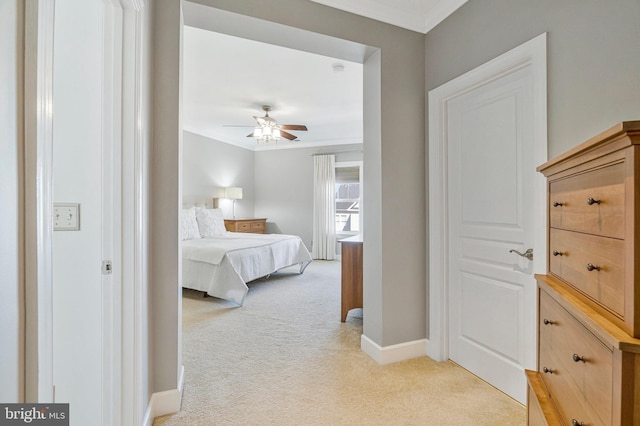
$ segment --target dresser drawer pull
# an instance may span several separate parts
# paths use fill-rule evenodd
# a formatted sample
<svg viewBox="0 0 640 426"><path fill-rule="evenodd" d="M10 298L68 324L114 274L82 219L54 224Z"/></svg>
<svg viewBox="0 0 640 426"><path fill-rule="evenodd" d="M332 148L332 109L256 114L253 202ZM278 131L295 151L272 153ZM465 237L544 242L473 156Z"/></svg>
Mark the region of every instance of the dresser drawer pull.
<svg viewBox="0 0 640 426"><path fill-rule="evenodd" d="M574 362L580 362L586 363L586 361L584 357L580 356L577 354L573 354L572 358Z"/></svg>
<svg viewBox="0 0 640 426"><path fill-rule="evenodd" d="M601 269L601 267L597 265L594 265L590 263L588 263L586 267L587 270L590 271L595 271L593 270L600 271Z"/></svg>
<svg viewBox="0 0 640 426"><path fill-rule="evenodd" d="M556 322L547 319L543 319L543 323L546 325L554 325L555 323Z"/></svg>
<svg viewBox="0 0 640 426"><path fill-rule="evenodd" d="M598 206L601 202L601 200L597 200L591 197L590 196L587 200L587 204L589 205L598 204Z"/></svg>
<svg viewBox="0 0 640 426"><path fill-rule="evenodd" d="M556 250L555 250L552 252L553 256L564 256L564 253Z"/></svg>
<svg viewBox="0 0 640 426"><path fill-rule="evenodd" d="M571 422L572 426L584 426L584 423L582 422L577 421L579 420L574 419L572 419Z"/></svg>
<svg viewBox="0 0 640 426"><path fill-rule="evenodd" d="M565 203L555 201L552 203L553 207L557 207L565 205L563 204Z"/></svg>
<svg viewBox="0 0 640 426"><path fill-rule="evenodd" d="M543 367L542 371L547 374L553 374L553 370L550 369L546 367Z"/></svg>

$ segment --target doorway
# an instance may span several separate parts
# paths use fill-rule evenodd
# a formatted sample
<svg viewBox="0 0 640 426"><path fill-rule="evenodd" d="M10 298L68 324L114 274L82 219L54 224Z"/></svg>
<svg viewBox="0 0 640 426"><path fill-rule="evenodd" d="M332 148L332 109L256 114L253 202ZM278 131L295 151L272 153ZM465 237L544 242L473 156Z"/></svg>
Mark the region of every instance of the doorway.
<svg viewBox="0 0 640 426"><path fill-rule="evenodd" d="M429 177L430 233L430 356L441 361L451 359L522 403L526 397L526 382L523 369L535 367L536 284L532 274L545 271L544 253L546 253L544 179L534 169L546 159L546 33L430 92ZM522 253L533 248L534 258L518 257L515 251Z"/></svg>

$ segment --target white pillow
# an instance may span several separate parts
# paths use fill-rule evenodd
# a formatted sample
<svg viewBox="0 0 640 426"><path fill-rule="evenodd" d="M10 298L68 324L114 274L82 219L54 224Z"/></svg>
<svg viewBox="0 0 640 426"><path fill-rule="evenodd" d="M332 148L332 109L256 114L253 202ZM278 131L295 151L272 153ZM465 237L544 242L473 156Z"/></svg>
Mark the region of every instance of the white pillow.
<svg viewBox="0 0 640 426"><path fill-rule="evenodd" d="M196 213L195 209L192 208L188 209L182 209L181 222L181 237L183 241L197 238L201 238L199 231L198 226L196 219Z"/></svg>
<svg viewBox="0 0 640 426"><path fill-rule="evenodd" d="M200 209L196 211L196 216L200 234L203 238L223 235L227 232L225 226L221 209Z"/></svg>

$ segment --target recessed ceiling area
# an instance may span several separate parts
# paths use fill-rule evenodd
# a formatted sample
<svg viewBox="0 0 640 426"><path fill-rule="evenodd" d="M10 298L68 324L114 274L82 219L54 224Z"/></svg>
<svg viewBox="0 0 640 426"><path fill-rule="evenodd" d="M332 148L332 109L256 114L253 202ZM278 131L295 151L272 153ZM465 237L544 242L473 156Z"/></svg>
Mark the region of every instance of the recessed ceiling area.
<svg viewBox="0 0 640 426"><path fill-rule="evenodd" d="M185 19L183 53L182 125L184 130L253 150L358 143L363 143L363 63L376 49L363 45L232 13L190 2L183 1L183 10ZM415 31L426 33L468 0L310 0L318 3ZM299 138L295 141L281 140L276 143L260 144L246 135L251 134L256 123L254 116L264 116L263 105L271 106L270 116L280 124L298 124L307 126L308 131L290 132Z"/></svg>
<svg viewBox="0 0 640 426"><path fill-rule="evenodd" d="M363 66L359 63L311 53L193 27L184 26L183 72L183 129L213 139L254 150L293 147L362 143L363 95ZM282 140L259 145L249 136L256 124L255 116L264 116L263 105L271 106L270 116L280 124L299 124L308 126L308 131L289 131L299 138L295 141Z"/></svg>
<svg viewBox="0 0 640 426"><path fill-rule="evenodd" d="M425 34L465 3L468 0L311 0L311 1L380 21Z"/></svg>

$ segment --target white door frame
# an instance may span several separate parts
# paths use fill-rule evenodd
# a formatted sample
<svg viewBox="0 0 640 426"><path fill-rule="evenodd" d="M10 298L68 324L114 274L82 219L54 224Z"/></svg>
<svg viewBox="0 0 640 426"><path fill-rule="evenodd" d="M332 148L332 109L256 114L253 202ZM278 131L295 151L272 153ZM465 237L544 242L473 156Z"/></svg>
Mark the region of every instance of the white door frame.
<svg viewBox="0 0 640 426"><path fill-rule="evenodd" d="M113 301L117 304L122 303L121 319L122 327L122 357L120 389L114 389L114 393L119 396L122 411L121 416L121 424L141 424L146 413L148 402L143 391L144 387L146 361L143 357L143 340L148 332L144 328L143 312L146 297L143 291L147 281L146 264L147 255L146 228L147 209L144 200L146 191L145 160L147 153L144 129L140 123L144 123L143 88L143 68L144 49L143 44L144 0L120 0L123 10L122 33L122 103L121 108L122 142L122 187L121 191L122 243L121 250L122 272L122 300Z"/></svg>
<svg viewBox="0 0 640 426"><path fill-rule="evenodd" d="M144 310L142 288L146 278L144 264L147 252L144 228L144 159L145 153L143 130L140 126L143 117L141 93L142 81L143 0L104 0L105 46L112 46L114 62L105 61L103 122L104 134L120 145L121 165L119 181L122 189L117 191L123 203L114 213L122 225L122 238L117 249L128 262L120 267L122 289L110 290L103 301L105 310L103 333L105 348L103 411L105 424L140 424L144 416L147 402L143 400L144 363L142 358L143 318ZM54 0L26 1L25 22L25 165L25 290L26 312L25 389L27 402L54 402L53 375L52 218L53 157L52 153L53 99L53 56Z"/></svg>
<svg viewBox="0 0 640 426"><path fill-rule="evenodd" d="M448 153L447 116L448 103L459 96L511 73L529 67L533 78L533 89L534 161L539 165L547 160L546 32L539 36L429 92L429 249L429 299L429 340L427 355L438 361L445 361L449 359L449 308L449 282L448 269L449 263L448 182L447 151ZM534 174L536 207L534 238L534 273L543 273L546 269L545 255L546 249L546 186L545 179L534 170L530 170ZM527 337L533 340L531 348L535 348L535 320L526 322ZM536 357L536 352L525 354L525 368L535 368Z"/></svg>
<svg viewBox="0 0 640 426"><path fill-rule="evenodd" d="M103 288L103 343L104 347L103 382L103 424L140 424L145 414L147 401L143 401L142 318L143 308L142 286L146 277L143 263L146 256L144 241L143 200L144 182L143 169L144 165L143 130L140 125L143 119L141 92L142 76L143 0L103 0L104 41L103 74L103 144L105 148L102 164L109 164L109 158L113 156L113 167L105 172L106 192L103 196L105 205L112 208L112 228L105 226L105 231L112 230L112 234L103 236L103 255L113 261L113 282ZM112 190L109 194L109 184Z"/></svg>

